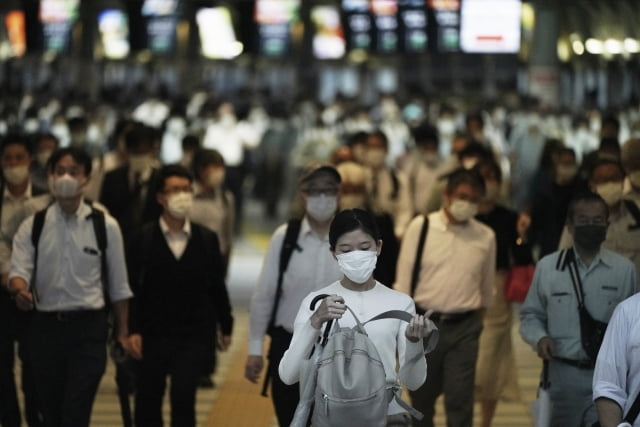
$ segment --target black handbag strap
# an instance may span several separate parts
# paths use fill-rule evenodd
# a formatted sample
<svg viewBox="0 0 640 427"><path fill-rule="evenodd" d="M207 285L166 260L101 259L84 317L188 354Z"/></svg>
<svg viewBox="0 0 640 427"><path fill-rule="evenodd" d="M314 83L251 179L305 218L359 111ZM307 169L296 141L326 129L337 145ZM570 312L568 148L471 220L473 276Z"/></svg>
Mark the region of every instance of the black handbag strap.
<svg viewBox="0 0 640 427"><path fill-rule="evenodd" d="M423 252L427 234L429 225L429 220L427 215L423 215L424 220L420 232L412 274L410 292L410 296L414 297L413 296L418 283L419 275L420 271Z"/></svg>
<svg viewBox="0 0 640 427"><path fill-rule="evenodd" d="M632 405L629 410L629 411L624 418L624 421L629 422L627 423L633 424L638 416L640 412L640 392L638 392Z"/></svg>
<svg viewBox="0 0 640 427"><path fill-rule="evenodd" d="M584 292L579 274L577 269L577 265L573 248L566 249L566 261L565 265L568 267L572 282L578 301L579 307L583 308L585 306L584 301Z"/></svg>

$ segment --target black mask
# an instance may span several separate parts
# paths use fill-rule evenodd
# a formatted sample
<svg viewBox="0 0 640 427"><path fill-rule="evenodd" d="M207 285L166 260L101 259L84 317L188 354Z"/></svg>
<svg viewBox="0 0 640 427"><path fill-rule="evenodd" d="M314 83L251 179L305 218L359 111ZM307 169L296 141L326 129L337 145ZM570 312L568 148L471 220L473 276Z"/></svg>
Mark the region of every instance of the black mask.
<svg viewBox="0 0 640 427"><path fill-rule="evenodd" d="M582 225L580 226L574 226L574 233L573 237L575 242L580 246L588 250L594 250L598 249L606 237L607 230L607 226L591 225Z"/></svg>

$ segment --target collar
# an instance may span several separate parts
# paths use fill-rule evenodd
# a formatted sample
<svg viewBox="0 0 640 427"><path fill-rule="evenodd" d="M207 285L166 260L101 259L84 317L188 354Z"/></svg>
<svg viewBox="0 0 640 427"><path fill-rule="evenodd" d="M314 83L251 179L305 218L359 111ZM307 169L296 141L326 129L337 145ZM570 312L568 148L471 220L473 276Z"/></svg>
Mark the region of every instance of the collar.
<svg viewBox="0 0 640 427"><path fill-rule="evenodd" d="M609 251L601 247L599 251L594 258L588 269L592 268L596 265L601 263L606 266L610 268L613 266L614 260L613 254ZM576 250L574 245L573 249L574 255L576 259L581 265L586 266L581 259L579 254L577 250Z"/></svg>
<svg viewBox="0 0 640 427"><path fill-rule="evenodd" d="M166 222L162 216L160 216L159 219L159 225L163 235L167 235L171 233L171 232ZM181 231L182 233L188 237L192 236L191 235L191 225L189 219L187 218Z"/></svg>
<svg viewBox="0 0 640 427"><path fill-rule="evenodd" d="M309 223L307 215L305 215L302 220L301 223L300 231L299 235L305 236L311 234L317 238L319 239L318 234L314 233ZM322 240L324 241L329 241L328 232L327 234Z"/></svg>
<svg viewBox="0 0 640 427"><path fill-rule="evenodd" d="M5 184L4 189L3 198L6 200L18 200L16 201L27 199L31 197L32 195L32 185L30 179L29 182L24 194L22 196L16 197L11 194L8 188Z"/></svg>
<svg viewBox="0 0 640 427"><path fill-rule="evenodd" d="M54 202L54 211L59 218L70 219L72 217L78 219L79 218L88 218L92 211L88 203L85 202L84 198L81 198L79 205L77 209L71 216L71 217L67 217L65 212L62 209L58 201Z"/></svg>

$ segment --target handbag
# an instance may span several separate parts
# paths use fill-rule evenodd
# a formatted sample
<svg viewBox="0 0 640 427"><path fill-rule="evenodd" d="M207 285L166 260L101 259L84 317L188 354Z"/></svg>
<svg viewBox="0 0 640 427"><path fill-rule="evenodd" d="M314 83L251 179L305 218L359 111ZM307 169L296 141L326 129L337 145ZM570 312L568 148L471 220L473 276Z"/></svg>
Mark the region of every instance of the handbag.
<svg viewBox="0 0 640 427"><path fill-rule="evenodd" d="M510 302L522 303L526 297L532 282L535 269L535 265L523 265L519 266L514 266L510 268L507 274L504 290L505 299Z"/></svg>

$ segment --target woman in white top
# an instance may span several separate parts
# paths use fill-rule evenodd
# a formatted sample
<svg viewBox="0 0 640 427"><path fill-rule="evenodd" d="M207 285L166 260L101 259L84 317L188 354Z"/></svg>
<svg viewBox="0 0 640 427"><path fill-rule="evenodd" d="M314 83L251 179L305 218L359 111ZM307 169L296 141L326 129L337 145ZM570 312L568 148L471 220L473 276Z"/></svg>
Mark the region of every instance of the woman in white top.
<svg viewBox="0 0 640 427"><path fill-rule="evenodd" d="M366 211L359 209L343 210L333 219L329 233L330 248L344 276L341 280L308 295L302 303L295 320L293 338L279 365L279 375L284 383L293 384L300 380L300 373L303 362L307 359L326 321L340 319L340 327L353 327L357 323L351 314L344 315L347 304L363 322L387 310L403 310L414 315L409 323L396 319L386 319L368 323L366 329L369 337L375 345L383 363L388 382L399 382L412 390L422 385L426 378L426 359L420 356L423 352L423 337L429 337L428 350L436 346L437 334L431 334L437 328L428 318L429 313L416 316L414 301L407 295L390 289L373 278L373 273L382 245L373 217ZM401 406L392 400L389 407L388 425L409 425L410 418ZM318 294L329 294L314 311L310 311L310 303Z"/></svg>

